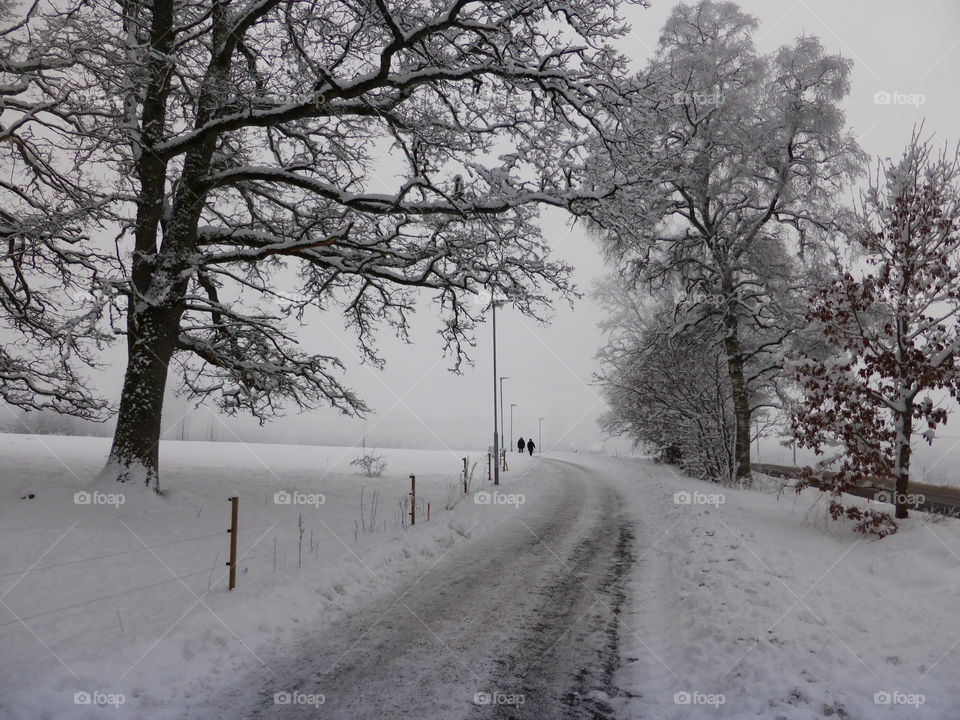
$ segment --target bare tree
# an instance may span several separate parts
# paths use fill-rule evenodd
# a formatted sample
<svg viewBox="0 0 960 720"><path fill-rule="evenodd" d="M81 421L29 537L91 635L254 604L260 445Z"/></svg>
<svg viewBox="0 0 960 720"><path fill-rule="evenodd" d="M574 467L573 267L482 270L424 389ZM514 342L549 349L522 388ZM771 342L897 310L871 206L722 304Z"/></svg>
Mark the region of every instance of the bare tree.
<svg viewBox="0 0 960 720"><path fill-rule="evenodd" d="M601 427L610 434L624 436L655 454L661 461L677 465L694 476L714 481L730 481L734 475L734 421L729 382L722 356L716 351L716 338L702 328L690 328L677 332L674 317L676 305L669 294L654 300L619 276L612 276L600 287L597 296L608 315L602 325L607 342L597 355L602 368L597 376L610 410L600 418Z"/></svg>
<svg viewBox="0 0 960 720"><path fill-rule="evenodd" d="M81 56L80 72L71 72L75 101L88 111L78 137L90 148L90 157L115 174L130 212L119 217L125 243L128 359L113 446L103 476L159 487L157 447L168 370L175 366L184 392L196 400L212 400L227 414L247 410L262 421L280 412L285 401L306 409L326 403L345 413L363 412L364 402L341 382L338 357L301 351L286 320L303 321L307 313L341 308L365 358L379 364L374 330L386 324L405 338L418 289L434 291L445 344L456 370L469 348L480 311L462 300L483 287L505 295L523 312L543 318L552 293L570 296L569 267L553 260L535 222L538 204L562 207L603 194L593 184L581 185L587 139L615 129L606 112L623 99L616 82L627 64L608 44L625 32L614 0L438 0L420 1L156 0L152 3L88 1L66 21L56 10L46 14L49 24L65 23L95 51Z"/></svg>
<svg viewBox="0 0 960 720"><path fill-rule="evenodd" d="M682 327L707 327L720 338L730 382L736 427L736 475L745 478L750 472L751 414L758 409L750 397L771 397L771 383L781 371L784 349L803 316L798 300L808 265L805 256L819 235L841 229L846 212L836 203L840 189L860 168L865 158L847 131L840 103L849 91L850 62L825 53L817 38L804 37L768 56L758 54L751 39L758 22L733 3L704 1L693 5L677 5L663 30L655 58L644 74L657 91L641 95L641 113L655 123L656 150L646 142L635 151L624 142L616 171L625 166L646 167L647 184L628 186L608 201L587 210L596 224L604 229L609 253L627 275L657 292L664 281L677 282L685 294L678 299L677 323ZM646 105L657 103L654 113Z"/></svg>
<svg viewBox="0 0 960 720"><path fill-rule="evenodd" d="M832 350L824 358L802 355L796 373L804 393L794 415L794 431L799 443L822 453L828 444L840 445L839 457L826 456L824 466L840 461L827 484L833 495L831 512L856 519L861 530L886 534L897 527L883 515L843 506L841 493L854 484L894 487L895 518L907 518L912 441L920 424L923 438L932 443L937 427L947 422L947 410L931 395L939 391L960 398L960 371L957 364L960 338L960 155L957 151L934 154L929 143L914 136L899 162L887 162L865 196L854 236L855 260L838 261L833 280L812 297L807 320L818 328ZM807 485L816 481L813 469L807 468Z"/></svg>
<svg viewBox="0 0 960 720"><path fill-rule="evenodd" d="M96 191L96 183L82 170L83 157L57 151L58 146L69 148L71 135L80 127L75 117L63 107L66 90L54 76L75 65L82 46L66 33L48 25L42 33L34 30L36 3L23 11L6 0L0 0L0 187L0 351L0 400L26 410L51 410L90 419L103 419L109 410L106 401L95 396L84 377L82 368L95 364L96 349L110 337L101 331L98 320L104 299L95 295L110 258L88 247L87 228L106 208L107 198Z"/></svg>

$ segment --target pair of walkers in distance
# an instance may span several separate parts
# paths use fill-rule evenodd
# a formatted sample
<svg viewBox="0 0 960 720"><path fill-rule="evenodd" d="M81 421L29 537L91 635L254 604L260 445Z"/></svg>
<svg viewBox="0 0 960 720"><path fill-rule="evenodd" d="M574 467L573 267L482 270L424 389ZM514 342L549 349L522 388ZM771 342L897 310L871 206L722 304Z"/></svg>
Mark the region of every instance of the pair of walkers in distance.
<svg viewBox="0 0 960 720"><path fill-rule="evenodd" d="M530 455L532 456L536 446L533 441L532 438L526 441L521 437L520 437L517 442L518 453L523 453L525 448L528 450Z"/></svg>

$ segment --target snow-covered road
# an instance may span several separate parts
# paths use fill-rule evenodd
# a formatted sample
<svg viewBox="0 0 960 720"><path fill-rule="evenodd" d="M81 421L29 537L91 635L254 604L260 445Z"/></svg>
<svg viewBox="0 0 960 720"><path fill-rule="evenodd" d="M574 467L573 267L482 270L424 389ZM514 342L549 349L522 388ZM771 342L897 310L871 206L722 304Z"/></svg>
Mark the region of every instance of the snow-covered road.
<svg viewBox="0 0 960 720"><path fill-rule="evenodd" d="M704 483L647 460L586 454L523 457L514 453L495 498L485 473L485 453L388 450L389 474L365 478L350 467L351 448L269 446L175 443L166 446L171 490L163 499L133 495L117 507L75 503L77 484L94 475L107 448L92 438L0 437L6 482L0 484L0 600L0 720L245 720L249 718L600 718L670 720L880 718L943 720L958 717L960 661L960 522L916 514L883 541L855 535L848 524L827 522L825 505L817 493L778 492L777 480L760 480L750 491ZM228 592L222 571L227 496L242 497L240 584ZM400 510L416 471L418 503L434 511L410 527ZM325 494L317 506L270 503L276 491ZM468 455L475 471L469 495L455 475ZM93 698L116 698L117 706L98 707ZM296 530L304 522L302 559Z"/></svg>
<svg viewBox="0 0 960 720"><path fill-rule="evenodd" d="M253 673L197 711L197 716L232 718L316 717L321 695L323 717L358 720L389 717L444 718L559 718L604 717L609 709L606 703L617 662L618 614L624 596L622 581L630 562L630 530L619 492L579 465L557 460L544 460L538 471L550 477L551 487L520 512L503 506L503 520L493 532L458 542L412 582L397 590L386 587L383 595L335 625L315 634L306 627L299 645L262 658L268 667Z"/></svg>

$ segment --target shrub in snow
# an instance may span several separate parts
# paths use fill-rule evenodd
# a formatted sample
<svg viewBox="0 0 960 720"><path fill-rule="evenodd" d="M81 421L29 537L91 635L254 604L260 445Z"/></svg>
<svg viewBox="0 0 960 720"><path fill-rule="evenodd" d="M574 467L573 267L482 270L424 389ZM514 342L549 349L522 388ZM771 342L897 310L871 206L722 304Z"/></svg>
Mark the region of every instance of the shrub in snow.
<svg viewBox="0 0 960 720"><path fill-rule="evenodd" d="M370 452L358 457L351 461L350 466L359 466L367 477L377 477L381 476L387 466L385 458L381 455L379 455L374 452Z"/></svg>

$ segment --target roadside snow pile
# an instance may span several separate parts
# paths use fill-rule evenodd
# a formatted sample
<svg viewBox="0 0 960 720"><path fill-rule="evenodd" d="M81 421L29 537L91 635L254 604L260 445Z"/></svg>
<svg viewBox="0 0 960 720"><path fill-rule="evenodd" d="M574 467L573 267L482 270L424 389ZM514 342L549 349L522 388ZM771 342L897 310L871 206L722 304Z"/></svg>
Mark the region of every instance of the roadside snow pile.
<svg viewBox="0 0 960 720"><path fill-rule="evenodd" d="M901 523L898 534L881 540L855 535L849 527L827 520L825 504L814 491L776 493L777 482L765 483L768 492L730 489L679 476L669 468L648 462L596 458L597 469L620 478L636 524L636 559L621 628L622 661L618 686L636 695L626 701L617 716L685 720L692 718L902 718L956 718L960 699L960 522L918 514Z"/></svg>
<svg viewBox="0 0 960 720"><path fill-rule="evenodd" d="M104 717L105 706L119 706L122 718L175 717L184 700L228 683L239 669L259 660L265 649L293 642L302 628L319 629L429 565L457 541L493 529L504 514L485 513L472 494L489 489L486 453L379 449L388 466L381 477L369 478L349 464L362 453L356 448L164 442L161 447L163 498L129 486L86 489L107 456L107 439L0 435L3 483L0 492L0 614L0 718L43 720ZM230 496L240 497L238 589L227 592ZM535 493L538 480L525 473L533 464L515 453L502 480L505 493ZM409 474L416 474L417 526L409 527ZM470 496L464 496L460 473L467 456L473 473Z"/></svg>

